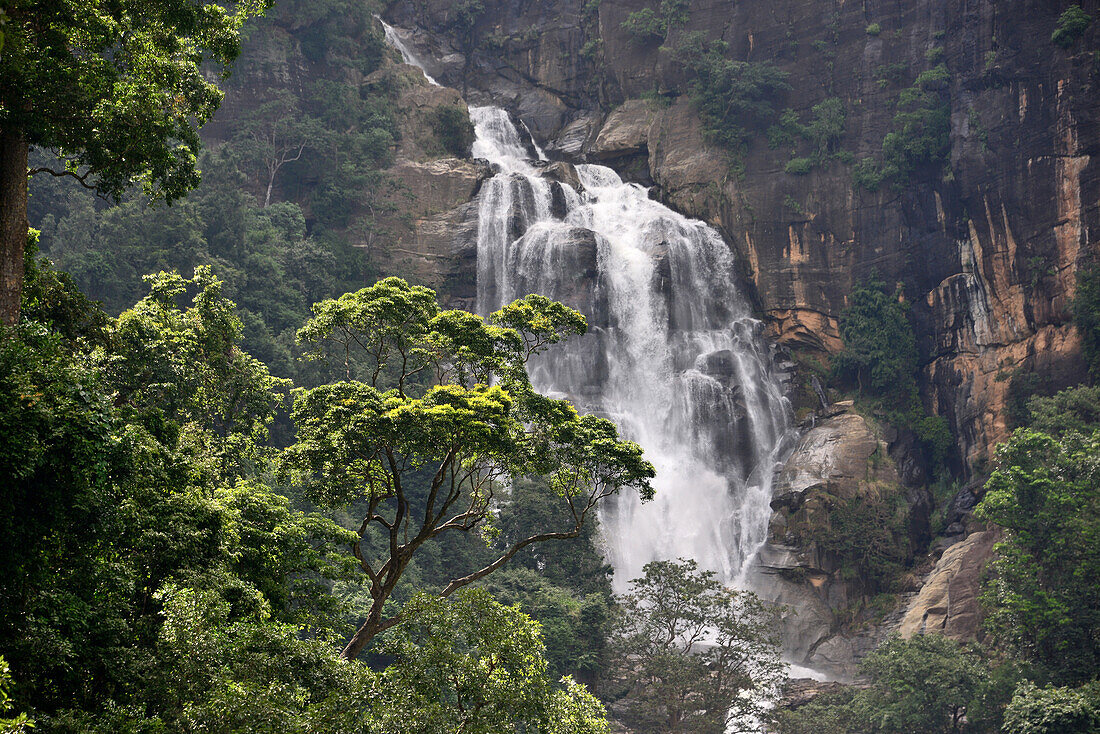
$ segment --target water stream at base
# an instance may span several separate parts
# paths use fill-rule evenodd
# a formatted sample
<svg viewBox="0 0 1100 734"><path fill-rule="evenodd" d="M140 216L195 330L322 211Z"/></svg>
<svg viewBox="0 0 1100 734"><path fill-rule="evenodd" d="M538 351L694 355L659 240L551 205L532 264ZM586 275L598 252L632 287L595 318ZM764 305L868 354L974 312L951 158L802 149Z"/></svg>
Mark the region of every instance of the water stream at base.
<svg viewBox="0 0 1100 734"><path fill-rule="evenodd" d="M554 349L530 366L534 385L545 393L568 397L580 410L612 418L625 436L640 443L657 469L656 499L645 504L625 493L601 511L601 524L608 557L615 570L615 590L622 592L651 560L687 558L716 573L724 583L744 588L746 567L766 538L773 476L793 441L791 410L772 367L769 349L741 291L729 247L711 226L685 217L648 198L645 188L624 182L610 167L578 164L574 179L568 167L547 165L503 109L471 107L476 134L472 155L491 161L497 174L483 185L479 201L477 274L478 310L484 315L525 294L538 293L563 302L588 316L589 333ZM387 37L409 63L420 66L395 30L385 25Z"/></svg>

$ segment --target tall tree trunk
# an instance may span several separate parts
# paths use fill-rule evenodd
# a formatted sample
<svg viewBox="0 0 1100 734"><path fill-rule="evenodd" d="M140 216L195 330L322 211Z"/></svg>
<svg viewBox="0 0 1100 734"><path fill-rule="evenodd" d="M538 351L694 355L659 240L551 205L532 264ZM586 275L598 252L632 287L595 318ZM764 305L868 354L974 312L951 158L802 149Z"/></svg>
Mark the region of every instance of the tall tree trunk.
<svg viewBox="0 0 1100 734"><path fill-rule="evenodd" d="M0 131L0 324L14 325L19 320L20 302L24 273L24 251L27 239L28 226L27 215L27 174L28 146L26 140L20 131Z"/></svg>

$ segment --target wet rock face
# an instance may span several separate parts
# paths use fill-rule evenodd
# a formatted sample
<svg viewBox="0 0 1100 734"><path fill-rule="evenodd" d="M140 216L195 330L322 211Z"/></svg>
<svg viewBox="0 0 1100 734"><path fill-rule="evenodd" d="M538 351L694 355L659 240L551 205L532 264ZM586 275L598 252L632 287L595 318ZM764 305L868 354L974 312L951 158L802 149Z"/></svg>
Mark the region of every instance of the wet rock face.
<svg viewBox="0 0 1100 734"><path fill-rule="evenodd" d="M1028 0L958 0L824 5L810 0L691 0L688 22L661 43L639 44L621 26L630 13L654 4L645 0L515 2L488 0L477 33L493 42L465 58L453 33L451 3L441 0L399 0L386 12L399 26L419 27L426 57L439 59L444 81L461 88L464 68L471 98L490 97L519 113L552 157L608 163L636 182L655 184L658 197L683 213L718 225L745 265L775 338L797 351L834 352L840 345L835 325L853 285L875 268L887 281L903 285L926 357L925 374L932 403L953 425L965 457L974 465L1007 435L1004 373L1019 367L1040 372L1056 386L1081 376L1078 344L1069 321L1075 270L1096 254L1100 235L1100 98L1092 55L1100 32L1097 22L1067 51L1048 42L1062 5ZM807 123L813 106L829 96L841 99L847 117L837 148L857 158L881 157L883 137L892 130L898 92L940 61L949 72L950 132L949 170L917 171L900 190L887 183L874 192L854 186L851 165L832 158L803 176L785 173L792 145L770 148L761 130L743 158L744 175L733 175L722 151L708 142L690 97L684 70L671 52L693 31L728 42L733 60L772 62L789 74L790 90L776 107L793 109ZM808 143L795 140L793 153L805 156ZM1100 5L1090 0L1081 6L1095 17ZM669 104L642 101L657 91Z"/></svg>
<svg viewBox="0 0 1100 734"><path fill-rule="evenodd" d="M751 584L762 597L791 608L783 620L784 647L793 662L842 679L852 679L856 673L856 662L883 637L885 627L873 625L861 631L846 627L846 617L863 605L865 593L861 579L845 574L842 560L821 546L815 539L831 528L830 510L839 503L873 504L889 496L903 496L911 527L926 527L930 507L925 487L907 488L889 448L900 443L897 431L877 428L855 412L842 412L824 419L806 433L785 464L775 483L769 539L760 554ZM896 539L914 549L924 540L923 536Z"/></svg>

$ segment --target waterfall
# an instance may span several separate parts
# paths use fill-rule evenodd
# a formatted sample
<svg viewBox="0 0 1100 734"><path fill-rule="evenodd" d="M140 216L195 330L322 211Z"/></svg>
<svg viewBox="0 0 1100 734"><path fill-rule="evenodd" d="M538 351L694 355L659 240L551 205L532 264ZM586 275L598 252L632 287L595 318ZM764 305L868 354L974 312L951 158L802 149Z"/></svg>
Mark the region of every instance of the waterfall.
<svg viewBox="0 0 1100 734"><path fill-rule="evenodd" d="M478 308L484 315L527 293L539 293L568 304L588 316L590 333L538 359L531 367L532 381L541 391L570 398L579 409L613 418L624 435L640 443L657 469L656 500L643 505L633 496L622 496L601 511L603 535L619 592L652 560L689 557L730 585L745 586L744 569L766 537L773 474L792 440L790 407L772 370L768 348L740 290L730 250L713 227L685 217L648 198L642 186L624 183L612 169L596 165L577 165L577 181L553 180L562 170L533 159L506 111L491 106L470 108L476 131L475 156L489 159L498 173L483 187L479 203Z"/></svg>
<svg viewBox="0 0 1100 734"><path fill-rule="evenodd" d="M399 33L397 29L387 23L378 16L374 15L375 19L380 23L383 28L386 41L399 52L405 63L416 67L421 70L426 80L433 86L441 86L424 68L417 56L413 53Z"/></svg>
<svg viewBox="0 0 1100 734"><path fill-rule="evenodd" d="M496 172L478 194L477 310L485 315L524 295L535 292L563 302L587 315L590 332L537 358L529 367L534 385L544 393L569 398L579 410L613 418L623 435L640 443L657 470L656 500L642 505L634 495L623 495L600 510L606 553L616 572L614 586L619 593L652 560L688 558L717 573L721 582L744 589L749 562L766 539L773 475L794 440L790 406L773 371L769 349L741 291L730 250L713 227L685 217L648 198L645 188L624 182L611 168L595 165L557 166L548 163L533 140L522 135L505 110L489 106L470 108L476 132L473 156L489 160ZM395 29L383 23L387 38L409 63L423 68Z"/></svg>

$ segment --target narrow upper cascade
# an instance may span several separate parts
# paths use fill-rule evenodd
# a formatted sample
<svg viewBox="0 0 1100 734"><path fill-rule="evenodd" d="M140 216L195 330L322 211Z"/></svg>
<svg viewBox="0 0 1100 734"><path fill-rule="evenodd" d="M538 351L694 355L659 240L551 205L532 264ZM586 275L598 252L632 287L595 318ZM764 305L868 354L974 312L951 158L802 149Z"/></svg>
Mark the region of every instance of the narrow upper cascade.
<svg viewBox="0 0 1100 734"><path fill-rule="evenodd" d="M434 86L441 86L432 76L427 73L422 64L405 42L397 30L376 15L375 18L382 25L387 42L399 52L405 62L420 69L427 81Z"/></svg>
<svg viewBox="0 0 1100 734"><path fill-rule="evenodd" d="M590 333L548 353L531 367L532 380L542 392L569 397L582 412L599 413L616 421L624 435L640 443L657 469L655 501L642 505L633 495L620 498L601 512L603 535L619 592L652 560L691 558L729 584L746 587L745 570L767 535L773 474L795 439L790 405L772 368L768 347L741 291L729 247L711 226L685 217L648 198L645 188L624 182L610 167L579 164L574 178L569 167L548 164L502 109L487 106L470 108L475 130L474 156L491 161L497 172L479 193L477 307L484 315L519 297L535 292L563 302L587 315ZM410 64L420 65L393 29L386 25L387 36Z"/></svg>

